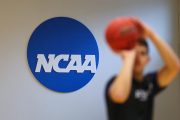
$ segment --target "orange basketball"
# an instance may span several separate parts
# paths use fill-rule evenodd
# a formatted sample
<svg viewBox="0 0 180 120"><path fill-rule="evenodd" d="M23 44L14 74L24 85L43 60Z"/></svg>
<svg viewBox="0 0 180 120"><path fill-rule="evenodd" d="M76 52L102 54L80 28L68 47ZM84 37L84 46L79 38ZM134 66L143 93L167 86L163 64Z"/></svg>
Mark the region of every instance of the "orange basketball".
<svg viewBox="0 0 180 120"><path fill-rule="evenodd" d="M129 50L127 49L132 49L135 45L135 43L139 40L142 35L142 29L140 25L136 22L136 20L131 17L120 17L115 19L110 22L106 30L106 32L105 34L107 42L110 46L114 52L116 52L120 51L124 49Z"/></svg>

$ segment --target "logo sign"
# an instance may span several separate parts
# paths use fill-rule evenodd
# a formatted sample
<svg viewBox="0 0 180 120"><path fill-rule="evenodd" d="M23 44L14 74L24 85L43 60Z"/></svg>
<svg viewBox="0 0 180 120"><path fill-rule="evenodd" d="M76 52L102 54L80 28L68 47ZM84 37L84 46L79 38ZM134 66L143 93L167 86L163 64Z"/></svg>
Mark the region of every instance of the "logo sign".
<svg viewBox="0 0 180 120"><path fill-rule="evenodd" d="M97 44L95 39L93 35L87 27L78 21L74 19L66 17L58 17L52 18L47 20L39 25L34 31L31 36L28 44L27 53L27 57L29 66L31 71L37 80L44 86L54 91L61 92L70 92L75 91L81 88L87 84L93 77L96 72L98 66L99 58L99 53Z"/></svg>

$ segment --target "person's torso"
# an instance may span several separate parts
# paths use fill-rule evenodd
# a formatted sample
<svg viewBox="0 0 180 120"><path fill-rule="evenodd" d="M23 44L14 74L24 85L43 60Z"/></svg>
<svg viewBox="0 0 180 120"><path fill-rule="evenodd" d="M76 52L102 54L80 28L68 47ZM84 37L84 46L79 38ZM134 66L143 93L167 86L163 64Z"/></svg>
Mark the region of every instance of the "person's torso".
<svg viewBox="0 0 180 120"><path fill-rule="evenodd" d="M152 112L153 102L153 98L151 94L153 85L150 83L149 83L148 79L145 78L142 82L138 82L134 80L133 81L131 91L128 100L123 104L119 104L112 102L109 98L108 102L109 106L109 112L111 112L109 118L111 120L151 120L152 118ZM110 81L111 82L114 80Z"/></svg>

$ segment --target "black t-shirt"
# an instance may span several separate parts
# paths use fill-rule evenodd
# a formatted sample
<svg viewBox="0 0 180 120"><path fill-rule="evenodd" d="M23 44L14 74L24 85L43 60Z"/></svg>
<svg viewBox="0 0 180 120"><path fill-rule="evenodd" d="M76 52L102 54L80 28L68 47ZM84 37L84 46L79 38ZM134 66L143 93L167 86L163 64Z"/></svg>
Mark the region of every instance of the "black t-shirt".
<svg viewBox="0 0 180 120"><path fill-rule="evenodd" d="M133 78L133 81L130 95L128 99L125 103L121 104L116 103L112 101L108 94L108 90L112 82L115 80L116 76L113 76L106 86L105 95L106 99L108 116L109 120L152 120L152 112L153 108L154 98L160 91L164 89L165 88L160 88L157 82L157 74L158 73L154 72L144 76L144 78L142 82L139 82Z"/></svg>

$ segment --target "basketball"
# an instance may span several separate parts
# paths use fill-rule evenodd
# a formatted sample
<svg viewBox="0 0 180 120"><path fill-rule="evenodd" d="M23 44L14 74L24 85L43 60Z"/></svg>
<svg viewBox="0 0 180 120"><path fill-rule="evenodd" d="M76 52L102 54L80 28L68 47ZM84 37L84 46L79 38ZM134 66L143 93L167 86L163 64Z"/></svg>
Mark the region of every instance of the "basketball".
<svg viewBox="0 0 180 120"><path fill-rule="evenodd" d="M118 52L122 50L128 50L133 48L138 40L139 40L142 35L142 30L141 26L137 23L135 19L131 17L120 17L111 21L107 27L105 34L106 40L107 42L114 52Z"/></svg>

